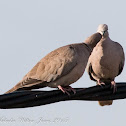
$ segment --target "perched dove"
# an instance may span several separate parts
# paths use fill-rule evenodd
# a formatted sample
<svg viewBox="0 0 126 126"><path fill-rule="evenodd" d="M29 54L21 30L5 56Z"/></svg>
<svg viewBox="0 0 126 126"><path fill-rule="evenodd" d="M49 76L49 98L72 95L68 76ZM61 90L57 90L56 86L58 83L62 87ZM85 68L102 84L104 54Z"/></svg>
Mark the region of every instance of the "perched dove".
<svg viewBox="0 0 126 126"><path fill-rule="evenodd" d="M118 43L113 41L109 38L108 27L106 24L102 24L100 25L99 25L97 33L98 32L102 34L102 38L98 44L95 47L92 52L92 53L89 58L87 66L89 77L90 75L91 80L97 81L98 86L99 85L107 83L111 83L111 85L113 88L114 93L116 90L116 84L114 80L116 76L117 76L121 73L123 69L124 63L125 58L124 53L122 46ZM111 105L113 101L109 100L111 101L99 101L99 104L102 106L107 105Z"/></svg>
<svg viewBox="0 0 126 126"><path fill-rule="evenodd" d="M88 61L89 55L90 57L91 52L95 45L99 42L102 37L103 36L99 33L96 33L94 34L85 40L85 44L84 42L82 43L72 44L61 47L51 52L39 61L24 77L20 82L11 89L5 93L10 93L14 91L21 90L25 90L36 89L46 87L58 88L65 93L69 94L68 91L73 91L75 94L75 90L72 89L69 85L77 81L83 74Z"/></svg>

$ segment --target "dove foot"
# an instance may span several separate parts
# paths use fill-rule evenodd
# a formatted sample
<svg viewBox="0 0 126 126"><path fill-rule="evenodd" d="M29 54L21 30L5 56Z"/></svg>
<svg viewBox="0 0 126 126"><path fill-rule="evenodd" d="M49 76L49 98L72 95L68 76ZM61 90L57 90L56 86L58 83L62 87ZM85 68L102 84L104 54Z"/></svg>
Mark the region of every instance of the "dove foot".
<svg viewBox="0 0 126 126"><path fill-rule="evenodd" d="M76 91L70 86L65 86L63 87L59 85L58 87L65 95L65 93L70 96L70 93L68 93L72 91L75 95Z"/></svg>
<svg viewBox="0 0 126 126"><path fill-rule="evenodd" d="M105 83L100 81L99 79L97 82L97 85L100 85L102 87L104 84L105 86Z"/></svg>
<svg viewBox="0 0 126 126"><path fill-rule="evenodd" d="M115 81L111 81L111 88L113 88L113 92L114 94L117 90L117 87Z"/></svg>

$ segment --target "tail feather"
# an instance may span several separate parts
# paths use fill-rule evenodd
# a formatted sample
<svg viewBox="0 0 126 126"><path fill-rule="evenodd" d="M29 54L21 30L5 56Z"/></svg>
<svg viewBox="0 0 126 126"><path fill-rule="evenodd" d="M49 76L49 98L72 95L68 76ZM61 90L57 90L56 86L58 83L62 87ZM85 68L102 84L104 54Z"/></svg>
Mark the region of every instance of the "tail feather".
<svg viewBox="0 0 126 126"><path fill-rule="evenodd" d="M98 101L100 106L111 105L112 105L113 101L114 100L109 100L107 101Z"/></svg>
<svg viewBox="0 0 126 126"><path fill-rule="evenodd" d="M12 88L6 92L4 93L6 94L16 91L17 89L18 88L14 87Z"/></svg>
<svg viewBox="0 0 126 126"><path fill-rule="evenodd" d="M5 93L5 94L15 92L13 91L17 91L21 90L19 91L23 90L27 90L36 89L43 88L47 86L46 83L42 83L41 81L37 81L39 82L35 82L27 85L22 86L22 83L20 82L12 88L6 92Z"/></svg>
<svg viewBox="0 0 126 126"><path fill-rule="evenodd" d="M5 94L15 92L13 91L23 90L22 82L17 83L13 88L12 88L6 92L5 93Z"/></svg>

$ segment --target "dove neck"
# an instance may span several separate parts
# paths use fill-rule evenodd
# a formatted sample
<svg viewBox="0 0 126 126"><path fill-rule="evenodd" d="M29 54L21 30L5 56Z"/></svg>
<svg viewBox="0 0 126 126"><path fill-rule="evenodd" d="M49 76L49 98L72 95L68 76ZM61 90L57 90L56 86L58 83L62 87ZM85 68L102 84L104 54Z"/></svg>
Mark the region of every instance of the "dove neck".
<svg viewBox="0 0 126 126"><path fill-rule="evenodd" d="M96 45L98 43L93 43L89 41L84 43L87 45L90 49L91 48L92 51L93 49Z"/></svg>
<svg viewBox="0 0 126 126"><path fill-rule="evenodd" d="M107 30L104 35L103 34L102 38L107 38L108 37L109 39L109 34Z"/></svg>
<svg viewBox="0 0 126 126"><path fill-rule="evenodd" d="M82 43L85 45L87 45L85 46L89 49L88 50L92 52L92 48L86 43Z"/></svg>

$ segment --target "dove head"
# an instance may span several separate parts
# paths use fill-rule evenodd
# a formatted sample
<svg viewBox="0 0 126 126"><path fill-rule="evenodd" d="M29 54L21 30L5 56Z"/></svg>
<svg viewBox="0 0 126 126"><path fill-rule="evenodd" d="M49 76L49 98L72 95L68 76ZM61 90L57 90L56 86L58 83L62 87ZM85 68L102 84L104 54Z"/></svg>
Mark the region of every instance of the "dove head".
<svg viewBox="0 0 126 126"><path fill-rule="evenodd" d="M103 37L107 37L108 35L108 26L105 24L100 24L98 27L97 32L101 34Z"/></svg>
<svg viewBox="0 0 126 126"><path fill-rule="evenodd" d="M101 34L97 32L98 33L95 33L93 34L84 41L92 50L100 40L101 40L102 36Z"/></svg>

